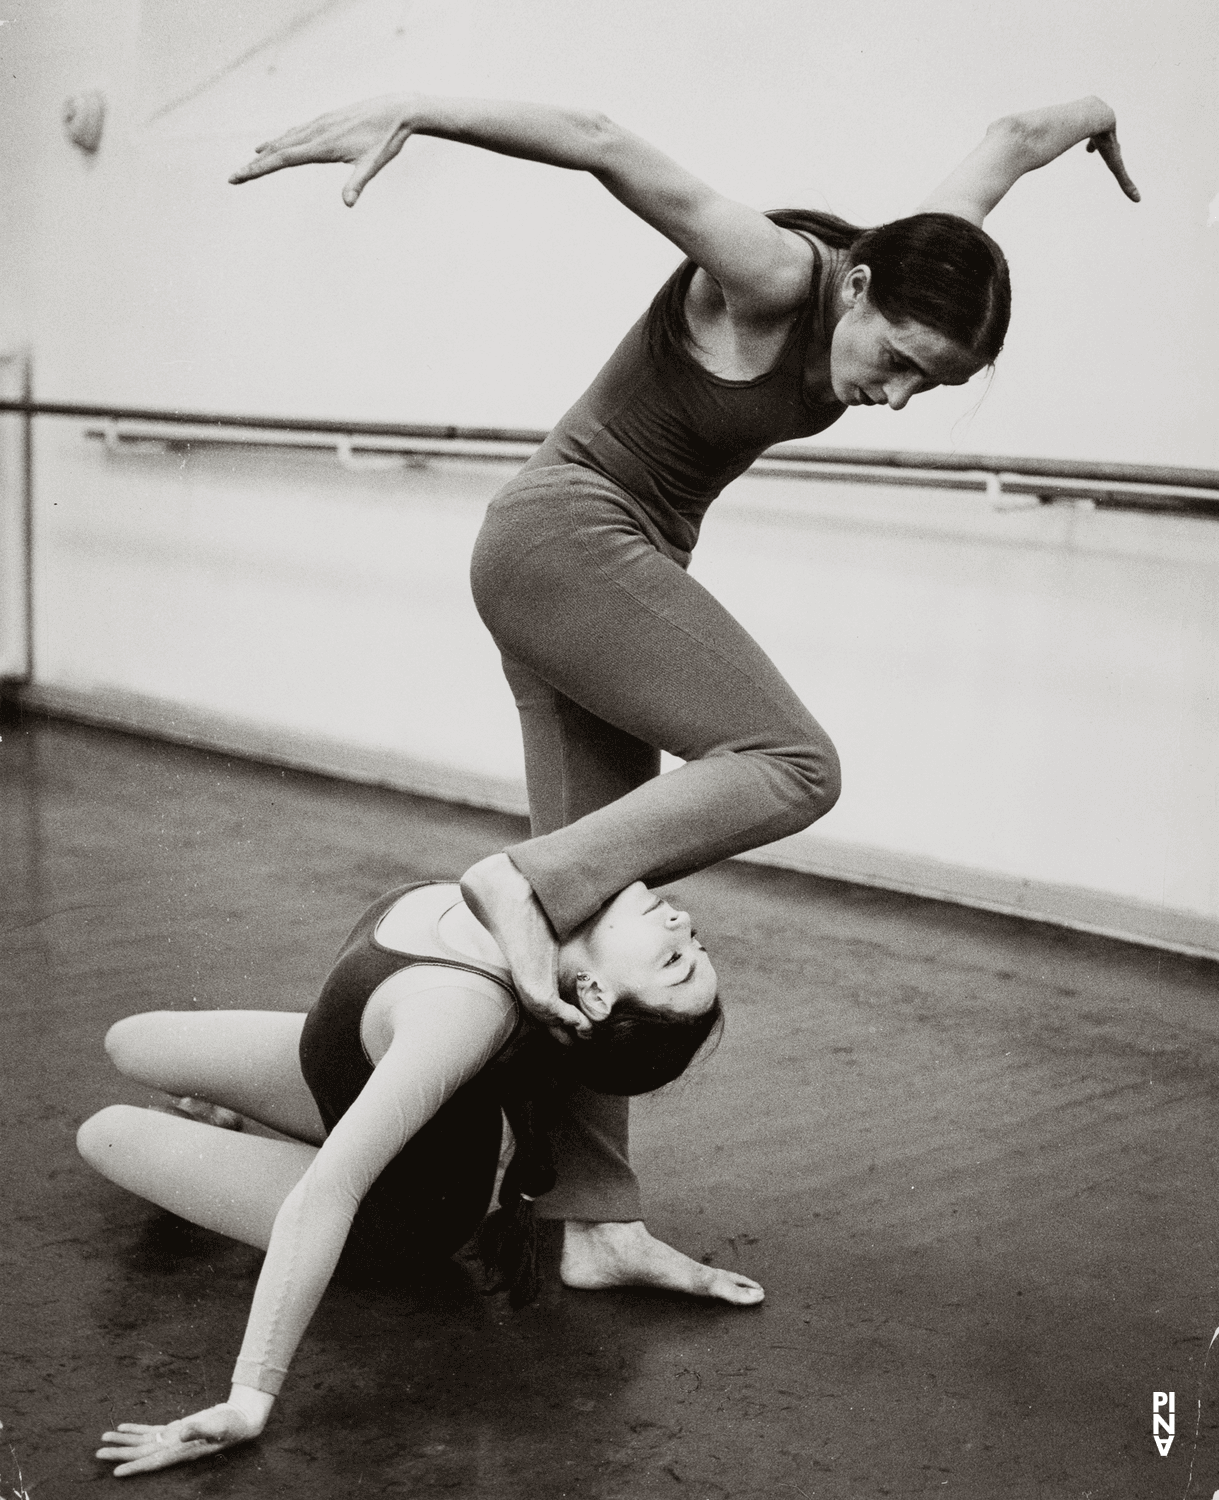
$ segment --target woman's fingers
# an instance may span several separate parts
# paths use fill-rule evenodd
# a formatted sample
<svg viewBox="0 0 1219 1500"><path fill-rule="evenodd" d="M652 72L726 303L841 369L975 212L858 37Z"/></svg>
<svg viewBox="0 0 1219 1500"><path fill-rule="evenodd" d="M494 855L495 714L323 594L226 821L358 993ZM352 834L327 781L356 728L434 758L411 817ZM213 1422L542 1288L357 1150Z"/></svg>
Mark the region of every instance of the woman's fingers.
<svg viewBox="0 0 1219 1500"><path fill-rule="evenodd" d="M158 1447L151 1447L130 1460L119 1465L112 1471L115 1477L120 1478L153 1471L209 1457L223 1450L226 1445L206 1442L194 1442L189 1444L167 1443Z"/></svg>
<svg viewBox="0 0 1219 1500"><path fill-rule="evenodd" d="M545 1003L534 1002L526 1004L526 1008L537 1018L543 1021L553 1038L562 1045L570 1045L574 1037L587 1037L591 1029L589 1021L580 1010L559 1000L553 1000Z"/></svg>
<svg viewBox="0 0 1219 1500"><path fill-rule="evenodd" d="M286 153L295 147L303 148L319 134L318 127L324 124L323 117L264 141L256 146L254 159L230 176L229 182L235 184L251 180L287 166L299 164L297 160L287 160ZM306 154L299 161L315 159Z"/></svg>
<svg viewBox="0 0 1219 1500"><path fill-rule="evenodd" d="M354 206L367 183L400 153L411 132L408 126L401 126L382 141L374 151L368 153L357 162L356 168L343 190L342 199L348 207Z"/></svg>
<svg viewBox="0 0 1219 1500"><path fill-rule="evenodd" d="M567 1046L573 1039L573 1034L587 1036L591 1030L591 1023L581 1010L565 1002L554 992L547 994L529 993L514 971L514 980L522 1006L536 1019L543 1023L558 1042Z"/></svg>
<svg viewBox="0 0 1219 1500"><path fill-rule="evenodd" d="M228 180L232 184L238 184L255 179L286 168L308 164L329 164L350 160L349 156L330 148L320 148L307 142L293 146L278 141L271 143L245 167L232 174Z"/></svg>
<svg viewBox="0 0 1219 1500"><path fill-rule="evenodd" d="M288 167L317 163L356 162L357 168L344 191L344 200L353 204L368 181L401 150L411 131L403 122L403 100L387 95L321 116L286 131L258 145L253 161L231 175L229 181L237 185Z"/></svg>
<svg viewBox="0 0 1219 1500"><path fill-rule="evenodd" d="M262 143L255 148L256 154L260 154L269 149L281 149L329 140L333 141L350 135L354 126L358 123L358 111L338 111L313 118L303 123L288 129Z"/></svg>
<svg viewBox="0 0 1219 1500"><path fill-rule="evenodd" d="M334 119L330 116L320 116L295 127L290 128L256 147L256 154L260 154L268 149L285 148L306 143L311 140L323 137L334 129Z"/></svg>
<svg viewBox="0 0 1219 1500"><path fill-rule="evenodd" d="M170 1428L161 1428L150 1434L145 1433L119 1446L103 1446L96 1454L99 1459L119 1462L113 1472L116 1478L146 1472L200 1459L220 1451L228 1445L222 1442L204 1439L183 1440L180 1436L172 1435ZM103 1441L133 1435L105 1434Z"/></svg>
<svg viewBox="0 0 1219 1500"><path fill-rule="evenodd" d="M1088 152L1097 152L1113 174L1122 190L1132 201L1139 202L1141 196L1125 167L1115 129L1111 129L1090 139L1087 146Z"/></svg>
<svg viewBox="0 0 1219 1500"><path fill-rule="evenodd" d="M103 1447L95 1455L100 1459L119 1462L114 1471L115 1477L125 1477L207 1457L249 1437L252 1432L244 1416L236 1408L225 1403L166 1425L123 1423L115 1430L102 1434Z"/></svg>
<svg viewBox="0 0 1219 1500"><path fill-rule="evenodd" d="M229 184L237 185L266 175L289 164L281 159L278 152L264 147L265 154L258 156L244 167L232 173L228 179Z"/></svg>

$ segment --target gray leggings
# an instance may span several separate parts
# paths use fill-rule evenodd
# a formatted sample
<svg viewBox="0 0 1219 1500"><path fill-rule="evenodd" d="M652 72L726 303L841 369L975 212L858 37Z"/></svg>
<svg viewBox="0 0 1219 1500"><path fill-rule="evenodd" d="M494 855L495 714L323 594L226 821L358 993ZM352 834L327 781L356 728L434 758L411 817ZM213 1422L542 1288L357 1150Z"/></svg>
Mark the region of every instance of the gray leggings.
<svg viewBox="0 0 1219 1500"><path fill-rule="evenodd" d="M578 465L528 468L493 500L475 549L471 574L475 603L501 651L522 724L533 837L508 851L562 939L631 882L664 883L805 828L832 807L840 790L835 747L755 641L684 569L689 557L667 543L634 502L599 474ZM539 1206L551 1217L614 1219L637 1217L637 1187L626 1161L626 1102L587 1095L572 1114L558 1143L559 1186ZM662 748L687 764L659 777Z"/></svg>

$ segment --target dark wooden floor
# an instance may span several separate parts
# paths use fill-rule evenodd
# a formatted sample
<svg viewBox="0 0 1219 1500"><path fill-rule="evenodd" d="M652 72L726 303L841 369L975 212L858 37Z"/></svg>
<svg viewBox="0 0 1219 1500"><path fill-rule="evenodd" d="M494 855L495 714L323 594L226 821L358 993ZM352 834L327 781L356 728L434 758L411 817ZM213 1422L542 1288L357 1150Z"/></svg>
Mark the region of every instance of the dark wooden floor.
<svg viewBox="0 0 1219 1500"><path fill-rule="evenodd" d="M464 1267L412 1294L327 1293L264 1440L223 1458L131 1482L155 1497L392 1495L619 1500L944 1495L1046 1500L1205 1496L1219 1488L1219 1348L1203 1363L1219 1314L1219 1207L1214 1187L1219 1030L1216 967L1098 939L756 867L725 866L683 887L720 968L730 1015L727 1039L709 1065L636 1112L636 1155L656 1232L762 1279L769 1300L748 1313L643 1293L577 1294L556 1287L519 1315L482 1293ZM73 1150L78 1121L108 1101L147 1101L110 1071L100 1041L113 1019L148 1007L306 1007L349 923L371 897L402 879L451 875L519 833L513 820L71 726L30 720L5 723L0 748L3 968L0 1350L0 1493L8 1500L20 1470L34 1500L76 1500L110 1479L92 1456L99 1431L119 1420L165 1420L223 1396L258 1266L255 1254L179 1224L92 1175ZM1174 1390L1178 1437L1163 1460L1152 1445L1152 1391Z"/></svg>

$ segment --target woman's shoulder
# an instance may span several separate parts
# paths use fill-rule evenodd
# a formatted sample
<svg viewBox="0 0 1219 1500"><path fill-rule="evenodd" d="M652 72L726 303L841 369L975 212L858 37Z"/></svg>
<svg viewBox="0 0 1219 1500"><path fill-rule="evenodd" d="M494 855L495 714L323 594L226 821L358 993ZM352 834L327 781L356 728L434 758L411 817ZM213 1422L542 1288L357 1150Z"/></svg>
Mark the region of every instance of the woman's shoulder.
<svg viewBox="0 0 1219 1500"><path fill-rule="evenodd" d="M709 318L726 317L736 326L770 331L798 316L808 301L811 286L815 283L819 267L832 252L810 234L779 225L781 252L763 274L756 276L745 291L738 287L729 294L709 272L696 266L690 270L686 291L686 310Z"/></svg>
<svg viewBox="0 0 1219 1500"><path fill-rule="evenodd" d="M402 954L410 960L382 981L366 1004L362 1019L362 1031L369 1053L385 1051L400 1019L409 1024L417 1002L427 1005L420 997L445 992L445 1007L455 1012L463 1006L492 1011L491 1023L498 1029L506 1018L514 1018L516 1005L509 974L493 944L479 944L480 930L472 927L458 884L434 883L403 890L381 914L372 934L375 945L383 951Z"/></svg>
<svg viewBox="0 0 1219 1500"><path fill-rule="evenodd" d="M689 342L685 350L699 366L720 379L755 380L775 368L787 345L818 301L826 266L835 252L828 247L794 230L783 230L803 247L789 274L777 278L767 293L746 304L727 299L719 286L707 273L695 267L689 279L683 309Z"/></svg>
<svg viewBox="0 0 1219 1500"><path fill-rule="evenodd" d="M448 965L422 963L399 971L385 980L368 1002L361 1020L361 1039L369 1059L376 1067L395 1042L406 1042L408 1053L453 1047L474 1057L476 1069L484 1065L511 1036L518 1020L518 1006L511 992L489 976L460 970Z"/></svg>

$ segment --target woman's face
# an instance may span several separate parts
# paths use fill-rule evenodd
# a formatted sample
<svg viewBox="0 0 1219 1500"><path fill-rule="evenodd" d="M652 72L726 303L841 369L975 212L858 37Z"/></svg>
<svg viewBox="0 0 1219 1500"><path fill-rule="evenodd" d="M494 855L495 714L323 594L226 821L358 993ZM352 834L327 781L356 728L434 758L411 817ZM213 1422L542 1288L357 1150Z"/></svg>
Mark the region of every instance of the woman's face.
<svg viewBox="0 0 1219 1500"><path fill-rule="evenodd" d="M714 1003L718 979L709 957L693 931L689 917L638 882L624 889L589 923L563 945L561 960L566 967L588 975L588 982L577 982L577 1000L594 1021L603 1019L619 996L630 995L649 1007L687 1016L702 1014Z"/></svg>
<svg viewBox="0 0 1219 1500"><path fill-rule="evenodd" d="M834 328L831 343L830 378L835 398L844 405L883 405L899 411L912 396L942 385L962 385L983 367L974 356L943 335L917 322L892 323L883 317L869 299L870 269L863 265L850 270L839 292L841 315Z"/></svg>

